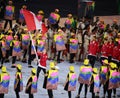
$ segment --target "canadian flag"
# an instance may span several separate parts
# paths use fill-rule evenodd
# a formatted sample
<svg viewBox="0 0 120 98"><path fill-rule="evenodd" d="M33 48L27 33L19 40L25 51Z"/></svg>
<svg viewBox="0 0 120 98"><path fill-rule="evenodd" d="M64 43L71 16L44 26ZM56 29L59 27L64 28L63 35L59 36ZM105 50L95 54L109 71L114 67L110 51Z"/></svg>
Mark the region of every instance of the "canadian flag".
<svg viewBox="0 0 120 98"><path fill-rule="evenodd" d="M26 22L27 27L29 31L34 30L36 30L41 29L42 31L42 22L39 22L39 21L36 16L33 12L27 10L23 10L23 14Z"/></svg>

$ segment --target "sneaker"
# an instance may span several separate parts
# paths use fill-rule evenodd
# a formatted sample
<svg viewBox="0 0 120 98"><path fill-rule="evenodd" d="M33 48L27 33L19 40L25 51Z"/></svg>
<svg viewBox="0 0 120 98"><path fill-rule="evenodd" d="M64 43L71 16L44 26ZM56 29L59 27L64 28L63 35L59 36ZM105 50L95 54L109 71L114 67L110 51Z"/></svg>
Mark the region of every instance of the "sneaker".
<svg viewBox="0 0 120 98"><path fill-rule="evenodd" d="M100 98L98 95L94 98Z"/></svg>
<svg viewBox="0 0 120 98"><path fill-rule="evenodd" d="M78 95L74 98L80 98L80 96Z"/></svg>
<svg viewBox="0 0 120 98"><path fill-rule="evenodd" d="M2 69L2 65L1 64L0 69Z"/></svg>
<svg viewBox="0 0 120 98"><path fill-rule="evenodd" d="M60 61L57 61L57 63L60 63Z"/></svg>
<svg viewBox="0 0 120 98"><path fill-rule="evenodd" d="M105 96L104 96L101 98L105 98Z"/></svg>
<svg viewBox="0 0 120 98"><path fill-rule="evenodd" d="M23 59L22 61L23 63L27 63L26 59Z"/></svg>
<svg viewBox="0 0 120 98"><path fill-rule="evenodd" d="M16 66L11 66L11 68L16 68Z"/></svg>
<svg viewBox="0 0 120 98"><path fill-rule="evenodd" d="M120 95L117 95L117 97L120 97Z"/></svg>
<svg viewBox="0 0 120 98"><path fill-rule="evenodd" d="M33 66L29 65L28 68L33 68Z"/></svg>
<svg viewBox="0 0 120 98"><path fill-rule="evenodd" d="M116 97L116 94L114 94L113 97L114 98Z"/></svg>

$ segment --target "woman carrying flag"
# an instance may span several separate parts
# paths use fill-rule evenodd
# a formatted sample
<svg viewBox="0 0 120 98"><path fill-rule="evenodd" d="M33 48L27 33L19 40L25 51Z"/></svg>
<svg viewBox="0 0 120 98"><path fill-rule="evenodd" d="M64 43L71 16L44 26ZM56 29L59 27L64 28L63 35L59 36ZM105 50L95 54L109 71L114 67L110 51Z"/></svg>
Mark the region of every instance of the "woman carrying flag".
<svg viewBox="0 0 120 98"><path fill-rule="evenodd" d="M44 49L43 52L37 53L38 54L38 58L40 58L39 64L37 68L37 78L39 78L39 74L41 71L41 69L44 73L45 75L46 73L46 71L47 59L48 58L46 49Z"/></svg>

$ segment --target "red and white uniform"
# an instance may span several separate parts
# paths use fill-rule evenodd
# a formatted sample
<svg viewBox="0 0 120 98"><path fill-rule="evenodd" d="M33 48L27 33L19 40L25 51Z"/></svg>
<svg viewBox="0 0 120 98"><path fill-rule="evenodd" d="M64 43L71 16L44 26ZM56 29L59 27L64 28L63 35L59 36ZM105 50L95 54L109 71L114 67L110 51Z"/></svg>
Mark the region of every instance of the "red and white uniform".
<svg viewBox="0 0 120 98"><path fill-rule="evenodd" d="M96 54L97 54L99 49L99 45L97 41L93 40L94 41L91 41L88 47L88 55L91 55L96 56Z"/></svg>
<svg viewBox="0 0 120 98"><path fill-rule="evenodd" d="M107 43L105 44L103 44L101 50L101 57L109 58L108 57L109 50L108 52L109 48L109 44Z"/></svg>
<svg viewBox="0 0 120 98"><path fill-rule="evenodd" d="M118 59L120 63L120 43L118 47L119 49L119 54L118 52L119 56Z"/></svg>
<svg viewBox="0 0 120 98"><path fill-rule="evenodd" d="M120 56L120 51L119 46L114 46L112 54L112 59L116 61L118 61Z"/></svg>
<svg viewBox="0 0 120 98"><path fill-rule="evenodd" d="M40 62L39 62L41 66L40 67L42 66L42 68L46 68L46 62L48 58L48 57L47 53L37 53L39 57L40 55Z"/></svg>
<svg viewBox="0 0 120 98"><path fill-rule="evenodd" d="M113 49L114 47L114 43L108 43L108 56L112 56Z"/></svg>

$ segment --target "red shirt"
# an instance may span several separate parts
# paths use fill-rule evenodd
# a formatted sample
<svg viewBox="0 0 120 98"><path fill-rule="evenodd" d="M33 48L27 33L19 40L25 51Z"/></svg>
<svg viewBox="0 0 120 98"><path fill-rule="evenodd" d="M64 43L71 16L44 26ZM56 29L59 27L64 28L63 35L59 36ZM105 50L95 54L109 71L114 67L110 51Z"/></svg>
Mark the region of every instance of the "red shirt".
<svg viewBox="0 0 120 98"><path fill-rule="evenodd" d="M89 55L95 55L96 56L97 51L98 53L99 46L97 41L91 41L88 47L88 51Z"/></svg>
<svg viewBox="0 0 120 98"><path fill-rule="evenodd" d="M113 49L112 55L113 59L114 59L118 60L120 55L120 53L119 46L115 46Z"/></svg>
<svg viewBox="0 0 120 98"><path fill-rule="evenodd" d="M108 52L109 48L109 44L107 43L105 44L103 44L101 50L101 56L108 57L108 56L109 50Z"/></svg>
<svg viewBox="0 0 120 98"><path fill-rule="evenodd" d="M118 45L119 51L119 55L118 59L120 62L120 44Z"/></svg>
<svg viewBox="0 0 120 98"><path fill-rule="evenodd" d="M45 54L43 53L38 53L38 56L40 56L40 65L44 67L46 67L46 62L48 57L46 52Z"/></svg>
<svg viewBox="0 0 120 98"><path fill-rule="evenodd" d="M108 43L108 56L112 56L113 49L114 47L114 43Z"/></svg>

